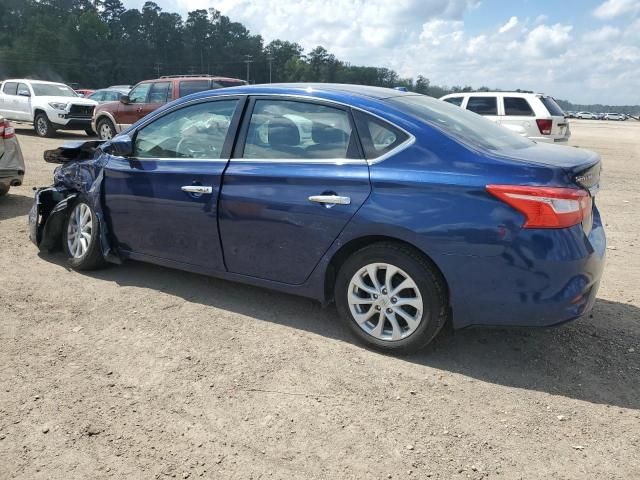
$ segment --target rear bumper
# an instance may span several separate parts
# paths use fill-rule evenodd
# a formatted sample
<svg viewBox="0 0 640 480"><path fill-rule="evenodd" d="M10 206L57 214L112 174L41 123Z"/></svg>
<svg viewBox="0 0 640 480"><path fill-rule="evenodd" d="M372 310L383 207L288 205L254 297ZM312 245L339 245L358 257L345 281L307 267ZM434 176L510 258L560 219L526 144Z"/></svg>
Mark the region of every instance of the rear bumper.
<svg viewBox="0 0 640 480"><path fill-rule="evenodd" d="M569 136L556 138L547 136L545 137L529 137L530 139L540 143L559 144L563 145L568 143L568 142L570 138L570 134Z"/></svg>
<svg viewBox="0 0 640 480"><path fill-rule="evenodd" d="M556 325L579 317L588 313L594 305L605 262L606 238L597 209L594 209L594 223L591 232L587 236L580 224L568 229L548 230L522 230L500 255L493 257L479 257L446 255L439 259L450 288L454 322L456 329L474 325L531 326L542 327Z"/></svg>

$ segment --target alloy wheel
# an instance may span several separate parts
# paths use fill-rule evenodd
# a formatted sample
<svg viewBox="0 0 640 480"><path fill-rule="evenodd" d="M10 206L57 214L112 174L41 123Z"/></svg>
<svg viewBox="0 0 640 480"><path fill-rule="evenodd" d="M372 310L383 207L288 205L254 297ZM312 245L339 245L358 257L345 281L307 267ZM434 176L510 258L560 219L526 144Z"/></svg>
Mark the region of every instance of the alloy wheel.
<svg viewBox="0 0 640 480"><path fill-rule="evenodd" d="M393 265L386 263L373 263L363 267L356 272L349 283L347 299L352 316L361 329L376 339L388 341L398 341L410 336L417 329L421 322L424 310L423 300L416 282L403 270Z"/></svg>
<svg viewBox="0 0 640 480"><path fill-rule="evenodd" d="M38 132L41 136L45 136L47 132L48 129L46 121L41 115L37 120L37 125Z"/></svg>
<svg viewBox="0 0 640 480"><path fill-rule="evenodd" d="M102 140L109 140L113 137L113 133L111 127L105 122L104 122L100 124L99 135Z"/></svg>
<svg viewBox="0 0 640 480"><path fill-rule="evenodd" d="M80 258L85 254L91 245L92 237L92 213L90 207L84 203L79 203L74 208L70 216L67 229L67 245L69 253L75 258Z"/></svg>

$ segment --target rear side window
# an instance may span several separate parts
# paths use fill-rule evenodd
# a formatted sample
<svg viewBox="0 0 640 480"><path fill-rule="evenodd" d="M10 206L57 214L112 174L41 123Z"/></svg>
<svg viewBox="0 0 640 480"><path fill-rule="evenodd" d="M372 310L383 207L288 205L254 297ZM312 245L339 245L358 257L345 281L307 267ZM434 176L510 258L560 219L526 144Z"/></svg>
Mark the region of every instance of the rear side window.
<svg viewBox="0 0 640 480"><path fill-rule="evenodd" d="M199 92L211 89L210 80L189 80L179 82L179 93L180 97Z"/></svg>
<svg viewBox="0 0 640 480"><path fill-rule="evenodd" d="M552 97L540 97L540 99L549 112L553 116L560 116L564 117L565 115L564 111L561 108L555 101Z"/></svg>
<svg viewBox="0 0 640 480"><path fill-rule="evenodd" d="M245 85L248 83L244 81L219 80L217 80L213 82L212 88L217 88L232 87Z"/></svg>
<svg viewBox="0 0 640 480"><path fill-rule="evenodd" d="M353 141L352 129L348 113L344 110L314 103L283 100L256 100L249 125L244 149L243 158L254 159L346 159Z"/></svg>
<svg viewBox="0 0 640 480"><path fill-rule="evenodd" d="M8 95L16 95L17 93L17 82L5 82L5 83L3 87L3 93L7 94Z"/></svg>
<svg viewBox="0 0 640 480"><path fill-rule="evenodd" d="M461 106L463 99L463 97L452 97L450 98L444 99L445 102L458 106Z"/></svg>
<svg viewBox="0 0 640 480"><path fill-rule="evenodd" d="M354 111L355 116L366 159L375 159L385 154L404 142L409 137L405 133L395 127L384 121L360 111Z"/></svg>
<svg viewBox="0 0 640 480"><path fill-rule="evenodd" d="M170 100L171 94L171 82L156 82L152 84L150 89L148 103L152 103L159 104L166 103Z"/></svg>
<svg viewBox="0 0 640 480"><path fill-rule="evenodd" d="M479 96L476 97L470 96L467 103L466 109L478 114L483 115L497 115L497 97Z"/></svg>
<svg viewBox="0 0 640 480"><path fill-rule="evenodd" d="M504 101L505 115L512 116L534 116L534 113L529 103L525 98L517 97L504 97Z"/></svg>

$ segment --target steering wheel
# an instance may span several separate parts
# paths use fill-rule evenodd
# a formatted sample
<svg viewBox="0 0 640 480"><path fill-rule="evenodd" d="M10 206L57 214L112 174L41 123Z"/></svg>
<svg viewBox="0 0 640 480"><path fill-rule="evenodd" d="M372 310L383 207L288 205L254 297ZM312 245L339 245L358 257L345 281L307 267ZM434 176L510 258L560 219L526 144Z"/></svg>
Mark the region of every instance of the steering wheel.
<svg viewBox="0 0 640 480"><path fill-rule="evenodd" d="M206 158L216 153L216 148L211 145L204 145L202 143L191 137L184 137L178 141L176 148L177 156L189 158Z"/></svg>

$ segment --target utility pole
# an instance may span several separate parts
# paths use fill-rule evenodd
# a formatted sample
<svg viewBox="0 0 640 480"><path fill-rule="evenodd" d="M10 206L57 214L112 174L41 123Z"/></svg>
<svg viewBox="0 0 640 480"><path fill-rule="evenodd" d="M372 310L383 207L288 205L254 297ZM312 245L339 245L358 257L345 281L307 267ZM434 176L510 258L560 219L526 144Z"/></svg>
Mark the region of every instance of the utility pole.
<svg viewBox="0 0 640 480"><path fill-rule="evenodd" d="M266 58L269 64L269 83L272 83L272 63L274 59L273 56L269 54Z"/></svg>
<svg viewBox="0 0 640 480"><path fill-rule="evenodd" d="M246 72L246 77L247 83L251 83L249 82L250 78L250 65L253 61L253 56L251 55L245 55L245 58L244 63L245 61L247 67Z"/></svg>
<svg viewBox="0 0 640 480"><path fill-rule="evenodd" d="M154 66L154 67L156 70L156 78L159 78L160 76L160 71L162 64L161 62L156 62Z"/></svg>

